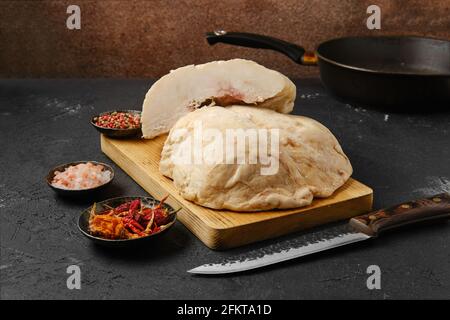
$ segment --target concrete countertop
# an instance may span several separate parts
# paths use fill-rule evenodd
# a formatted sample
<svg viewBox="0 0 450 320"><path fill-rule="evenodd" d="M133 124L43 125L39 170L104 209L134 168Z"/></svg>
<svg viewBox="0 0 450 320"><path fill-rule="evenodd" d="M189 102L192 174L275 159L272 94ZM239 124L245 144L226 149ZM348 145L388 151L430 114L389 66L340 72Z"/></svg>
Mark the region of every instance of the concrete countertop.
<svg viewBox="0 0 450 320"><path fill-rule="evenodd" d="M201 264L212 262L278 241L272 240L223 252L212 251L206 247L179 222L160 240L145 248L126 251L97 247L81 235L76 226L76 221L81 211L94 201L122 195L146 195L144 191L100 151L99 135L89 124L90 115L117 108L140 109L145 94L152 82L148 80L0 80L0 124L1 136L0 197L1 241L0 286L2 299L36 298L41 299L55 298L76 299L107 298L266 299L366 298L371 299L418 298L450 298L450 225L446 223L405 230L385 235L376 240L242 274L222 277L201 277L188 274L186 270ZM426 114L396 114L355 107L335 100L322 87L318 79L305 79L296 82L298 88L295 113L309 116L323 123L335 134L354 166L354 177L374 188L374 208L380 208L408 200L450 190L450 112ZM112 164L117 174L113 184L93 199L74 200L58 197L45 183L45 175L54 165L78 160L95 160ZM382 269L381 290L368 290L366 268L376 264ZM81 290L69 290L66 285L68 265L78 265L81 270ZM295 234L283 238L295 239Z"/></svg>

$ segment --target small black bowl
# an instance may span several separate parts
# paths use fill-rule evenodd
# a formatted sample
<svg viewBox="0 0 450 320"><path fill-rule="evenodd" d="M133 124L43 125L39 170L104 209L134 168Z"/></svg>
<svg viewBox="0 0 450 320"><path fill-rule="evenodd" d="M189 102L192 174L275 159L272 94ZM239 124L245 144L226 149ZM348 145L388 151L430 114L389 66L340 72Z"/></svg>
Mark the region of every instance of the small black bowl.
<svg viewBox="0 0 450 320"><path fill-rule="evenodd" d="M171 219L166 228L158 232L143 237L131 239L118 239L120 240L107 239L92 235L89 230L89 219L92 206L84 210L81 214L78 220L78 227L82 234L97 244L110 247L123 247L143 244L153 240L158 237L172 227L176 221L177 210L164 202L163 207L167 209ZM145 207L154 207L161 202L150 196L147 197L133 196L128 197L121 197L113 198L96 203L96 211L100 211L110 209L107 207L116 207L123 203L137 199L140 199Z"/></svg>
<svg viewBox="0 0 450 320"><path fill-rule="evenodd" d="M112 167L104 163L99 162L95 161L78 161L69 163L59 165L50 170L46 177L46 182L54 191L60 195L69 196L86 196L93 193L101 190L111 183L114 177L114 171ZM111 177L109 181L103 184L93 188L83 189L75 189L77 190L59 188L51 184L55 175L55 171L60 171L60 172L64 171L67 167L83 163L88 163L86 162L90 162L96 165L102 165L107 171L111 172Z"/></svg>
<svg viewBox="0 0 450 320"><path fill-rule="evenodd" d="M110 114L114 112L121 112L141 115L141 112L136 110L112 110L114 111L109 111L101 113L92 117L90 121L91 125L98 130L98 131L106 136L114 138L130 138L135 137L133 138L141 137L142 135L141 127L136 128L126 129L107 128L99 126L95 124L94 119L103 115Z"/></svg>

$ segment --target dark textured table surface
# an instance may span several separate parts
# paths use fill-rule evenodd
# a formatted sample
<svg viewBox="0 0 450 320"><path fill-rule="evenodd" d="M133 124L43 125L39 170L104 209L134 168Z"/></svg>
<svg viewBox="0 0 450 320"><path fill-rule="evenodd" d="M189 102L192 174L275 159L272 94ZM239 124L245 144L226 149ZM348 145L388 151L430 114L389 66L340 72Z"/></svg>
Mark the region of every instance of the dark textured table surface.
<svg viewBox="0 0 450 320"><path fill-rule="evenodd" d="M446 223L390 233L376 240L242 274L222 277L201 277L188 274L186 270L201 264L215 261L278 241L272 240L224 252L209 250L179 222L161 240L145 248L126 252L97 247L79 233L75 223L79 213L93 201L121 195L147 194L100 151L98 134L89 124L89 117L97 112L123 107L140 109L145 94L152 82L147 80L1 80L0 85L1 175L0 184L1 239L1 298L65 298L69 299L148 298L296 299L337 298L358 298L381 299L404 298L450 298L450 225ZM407 200L450 190L450 112L429 114L392 114L360 108L335 101L321 86L318 79L296 81L298 89L295 112L319 120L333 131L353 164L355 178L374 188L374 207L381 207ZM116 171L114 183L94 199L72 200L56 196L43 180L50 168L58 164L77 160L97 160L112 164ZM82 290L69 290L66 285L68 265L77 265L81 268ZM378 265L381 269L381 290L367 290L368 265ZM289 235L282 240L295 239L295 235Z"/></svg>

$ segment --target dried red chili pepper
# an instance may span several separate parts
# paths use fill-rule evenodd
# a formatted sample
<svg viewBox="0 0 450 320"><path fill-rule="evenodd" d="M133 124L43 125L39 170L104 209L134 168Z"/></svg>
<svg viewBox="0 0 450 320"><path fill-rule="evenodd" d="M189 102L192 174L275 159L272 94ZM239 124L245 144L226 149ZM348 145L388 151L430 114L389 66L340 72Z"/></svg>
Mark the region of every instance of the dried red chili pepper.
<svg viewBox="0 0 450 320"><path fill-rule="evenodd" d="M130 207L131 202L125 202L114 209L115 213L121 213L129 210L129 205Z"/></svg>
<svg viewBox="0 0 450 320"><path fill-rule="evenodd" d="M142 220L146 222L149 221L150 221L151 217L152 219L152 214L147 214L149 215L142 216Z"/></svg>
<svg viewBox="0 0 450 320"><path fill-rule="evenodd" d="M150 215L151 217L152 211L154 209L149 208L144 208L142 211L142 213L144 217Z"/></svg>
<svg viewBox="0 0 450 320"><path fill-rule="evenodd" d="M129 229L133 232L139 235L140 236L145 236L145 233L144 233L137 228L133 225L130 223L124 223L125 227Z"/></svg>
<svg viewBox="0 0 450 320"><path fill-rule="evenodd" d="M131 214L134 214L136 210L138 210L140 206L140 201L141 200L137 199L135 200L134 200L130 203L129 210Z"/></svg>
<svg viewBox="0 0 450 320"><path fill-rule="evenodd" d="M168 216L167 211L164 209L158 208L153 211L155 215L154 221L158 226L166 224L166 223Z"/></svg>
<svg viewBox="0 0 450 320"><path fill-rule="evenodd" d="M129 217L125 217L123 218L122 218L125 224L129 224L137 228L142 231L144 230L144 227L141 225L136 221Z"/></svg>
<svg viewBox="0 0 450 320"><path fill-rule="evenodd" d="M162 208L163 204L165 201L169 196L170 195L167 195L161 199L159 204L155 207L154 206L153 210L157 209Z"/></svg>
<svg viewBox="0 0 450 320"><path fill-rule="evenodd" d="M152 233L156 233L160 231L162 229L158 226L154 226L156 227L152 230Z"/></svg>
<svg viewBox="0 0 450 320"><path fill-rule="evenodd" d="M140 224L142 224L142 220L143 220L141 215L138 213L136 213L133 217L134 220Z"/></svg>

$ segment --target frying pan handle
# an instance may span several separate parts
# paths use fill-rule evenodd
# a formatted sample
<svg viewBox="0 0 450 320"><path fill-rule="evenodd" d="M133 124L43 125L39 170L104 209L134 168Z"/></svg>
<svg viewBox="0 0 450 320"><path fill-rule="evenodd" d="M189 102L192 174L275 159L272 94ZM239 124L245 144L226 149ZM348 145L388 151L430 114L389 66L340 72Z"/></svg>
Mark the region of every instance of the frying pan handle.
<svg viewBox="0 0 450 320"><path fill-rule="evenodd" d="M218 30L213 32L207 32L206 35L207 42L211 45L218 43L225 43L245 47L267 49L274 50L284 54L296 63L306 65L313 65L317 64L317 58L314 54L306 53L305 49L297 45L275 38L258 34L234 32L227 32L223 30Z"/></svg>

